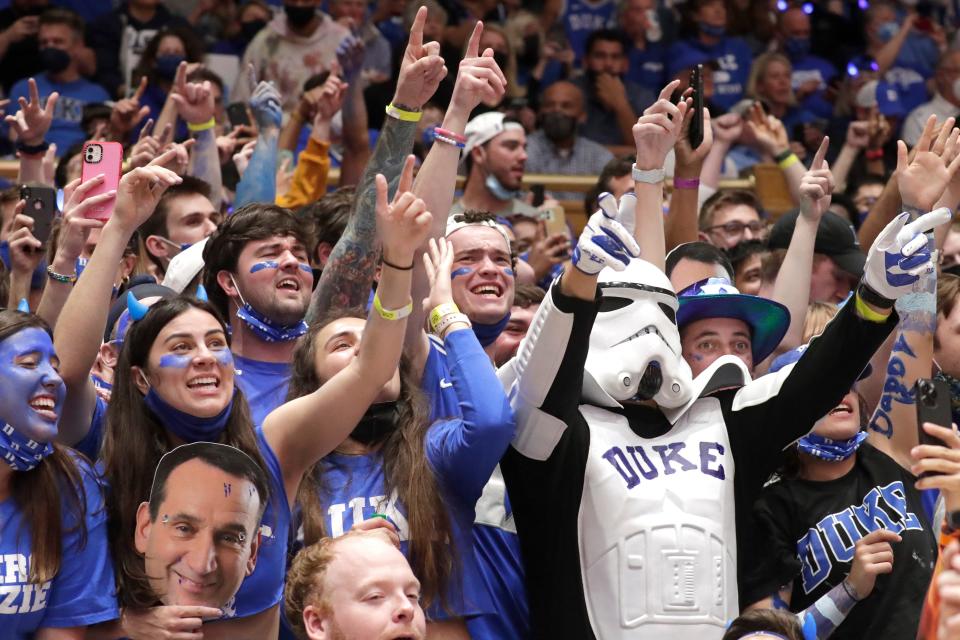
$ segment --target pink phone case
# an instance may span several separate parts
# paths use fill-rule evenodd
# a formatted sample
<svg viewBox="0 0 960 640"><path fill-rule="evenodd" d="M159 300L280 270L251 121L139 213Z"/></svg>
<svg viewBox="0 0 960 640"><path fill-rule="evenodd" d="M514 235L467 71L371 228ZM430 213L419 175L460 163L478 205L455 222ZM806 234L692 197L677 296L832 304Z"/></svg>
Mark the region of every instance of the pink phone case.
<svg viewBox="0 0 960 640"><path fill-rule="evenodd" d="M90 141L85 143L82 153L82 178L83 182L103 174L105 179L102 184L87 193L87 198L117 189L119 182L123 157L123 148L121 144L116 142L110 142ZM114 211L115 198L89 209L85 217L100 220L108 220Z"/></svg>

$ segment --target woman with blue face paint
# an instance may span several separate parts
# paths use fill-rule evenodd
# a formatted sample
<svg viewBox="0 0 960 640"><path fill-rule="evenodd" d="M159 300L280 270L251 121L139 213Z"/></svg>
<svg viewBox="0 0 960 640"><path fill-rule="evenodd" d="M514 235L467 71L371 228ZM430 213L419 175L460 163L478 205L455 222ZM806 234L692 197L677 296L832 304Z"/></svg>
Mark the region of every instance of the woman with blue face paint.
<svg viewBox="0 0 960 640"><path fill-rule="evenodd" d="M463 313L452 312L451 273L455 256L450 242L430 240L431 250L424 260L431 287L427 307L438 311L429 315L436 336L441 338L450 367L448 386L454 389L458 398L457 417L432 420L417 374L408 357L401 358L403 325L388 319L377 309L390 306L384 301L374 303L375 310L365 322L362 310L337 310L320 319L303 338L295 354L289 402L268 417L266 425L277 419L291 428L315 421L315 415L337 416L338 429L323 426L324 446L328 452L308 473L297 498L303 510L304 543L310 545L323 536L338 536L377 514L390 519L397 528L401 546L421 584L421 596L428 619L428 633L448 638L468 638L467 619L495 612L478 571L472 534L476 503L514 433L514 420L496 375ZM409 237L403 256L398 258L384 237L383 269L377 296L393 290L393 279L401 275L408 284L416 248L424 237ZM377 377L356 378L365 359L379 357L381 364ZM394 342L385 342L387 323ZM316 444L311 452L314 456L322 449ZM394 299L401 305L410 298Z"/></svg>
<svg viewBox="0 0 960 640"><path fill-rule="evenodd" d="M116 618L119 612L114 594L113 569L109 553L102 489L89 463L54 442L66 394L49 327L37 316L5 309L0 312L0 504L0 555L5 561L4 589L0 603L0 621L5 639L24 640L28 638L68 640L85 638L87 626Z"/></svg>

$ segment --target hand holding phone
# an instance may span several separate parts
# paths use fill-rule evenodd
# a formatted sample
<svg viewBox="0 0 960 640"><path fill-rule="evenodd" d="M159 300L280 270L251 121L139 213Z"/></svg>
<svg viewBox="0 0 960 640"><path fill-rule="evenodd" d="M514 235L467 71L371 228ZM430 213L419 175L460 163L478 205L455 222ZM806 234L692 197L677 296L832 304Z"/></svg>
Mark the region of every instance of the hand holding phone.
<svg viewBox="0 0 960 640"><path fill-rule="evenodd" d="M918 434L920 444L950 447L938 438L928 434L923 428L923 424L927 422L948 428L952 426L951 400L949 385L941 380L921 378L916 381L914 391L916 405ZM920 477L939 474L933 472L922 473Z"/></svg>
<svg viewBox="0 0 960 640"><path fill-rule="evenodd" d="M82 172L81 181L85 182L99 175L104 175L104 180L100 185L86 194L87 198L116 190L119 185L123 155L123 149L121 144L116 142L91 142L85 144L82 153ZM86 217L105 221L111 217L116 201L114 197L105 202L91 207L86 212Z"/></svg>
<svg viewBox="0 0 960 640"><path fill-rule="evenodd" d="M44 185L32 184L25 184L20 186L20 198L25 201L23 213L33 219L33 226L32 233L35 238L45 245L49 238L56 211L56 191L52 188Z"/></svg>
<svg viewBox="0 0 960 640"><path fill-rule="evenodd" d="M703 110L704 106L703 95L703 64L698 64L691 70L690 86L693 90L693 103L692 108L693 112L688 134L691 148L695 150L702 144L704 136L704 125Z"/></svg>

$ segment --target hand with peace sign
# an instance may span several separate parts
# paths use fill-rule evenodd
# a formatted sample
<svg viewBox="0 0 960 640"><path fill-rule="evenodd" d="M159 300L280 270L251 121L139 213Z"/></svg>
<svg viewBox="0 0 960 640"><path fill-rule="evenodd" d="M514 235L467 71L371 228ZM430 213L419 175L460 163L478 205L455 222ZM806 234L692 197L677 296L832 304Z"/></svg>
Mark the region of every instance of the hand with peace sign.
<svg viewBox="0 0 960 640"><path fill-rule="evenodd" d="M59 92L53 92L47 97L46 104L42 107L37 84L31 77L28 81L29 103L23 96L18 99L20 110L14 115L8 115L3 119L16 133L18 141L27 146L36 146L42 144L52 122L55 106L59 98Z"/></svg>
<svg viewBox="0 0 960 640"><path fill-rule="evenodd" d="M825 136L816 153L810 168L803 176L800 186L800 214L817 225L830 206L832 193L835 185L833 176L825 157L829 144L829 137Z"/></svg>
<svg viewBox="0 0 960 640"><path fill-rule="evenodd" d="M441 80L446 76L447 70L440 55L440 44L434 41L423 43L423 31L428 11L426 6L421 6L417 13L411 29L408 43L402 58L397 86L393 101L394 106L411 110L419 110L434 94Z"/></svg>
<svg viewBox="0 0 960 640"><path fill-rule="evenodd" d="M483 31L483 23L478 20L469 39L464 58L460 62L458 73L449 108L454 109L466 118L480 102L492 106L499 104L505 92L507 82L506 77L493 58L493 50L488 48L481 53L478 48Z"/></svg>
<svg viewBox="0 0 960 640"><path fill-rule="evenodd" d="M117 140L124 140L129 132L145 117L149 114L150 110L149 106L141 106L140 102L148 85L147 77L143 76L136 91L132 97L120 100L115 103L110 115L109 126L112 137Z"/></svg>
<svg viewBox="0 0 960 640"><path fill-rule="evenodd" d="M949 117L937 134L937 118L932 114L928 119L915 149L913 161L908 161L908 154L905 142L900 139L897 144L898 153L897 164L898 184L904 206L918 209L925 212L930 210L943 193L960 166L960 155L958 155L958 138L960 131L954 128L955 118Z"/></svg>
<svg viewBox="0 0 960 640"><path fill-rule="evenodd" d="M376 205L377 217L377 229L382 245L383 257L386 262L404 267L413 263L415 251L424 243L430 231L432 216L422 200L412 193L414 156L410 154L405 162L394 198L388 205L387 196L387 181L381 173L376 176L377 201Z"/></svg>

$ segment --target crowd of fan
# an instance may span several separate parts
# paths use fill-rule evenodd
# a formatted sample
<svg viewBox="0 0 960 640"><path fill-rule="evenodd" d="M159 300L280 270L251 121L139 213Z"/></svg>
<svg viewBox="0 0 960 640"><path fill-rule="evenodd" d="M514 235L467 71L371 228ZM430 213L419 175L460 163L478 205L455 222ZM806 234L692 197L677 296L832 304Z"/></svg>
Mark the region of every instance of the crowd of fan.
<svg viewBox="0 0 960 640"><path fill-rule="evenodd" d="M950 393L938 401L960 423L960 186L960 11L955 4L912 0L538 0L287 0L13 0L0 14L1 153L18 172L0 193L0 520L0 637L46 640L106 639L669 638L960 638L960 435L948 424L918 424L918 384ZM724 183L755 174L774 177L793 210L770 216L754 191ZM526 174L596 177L590 191L545 188Z"/></svg>

